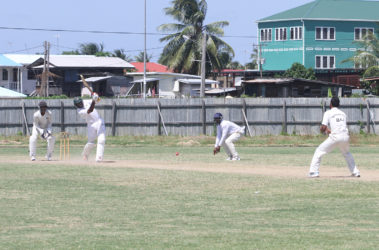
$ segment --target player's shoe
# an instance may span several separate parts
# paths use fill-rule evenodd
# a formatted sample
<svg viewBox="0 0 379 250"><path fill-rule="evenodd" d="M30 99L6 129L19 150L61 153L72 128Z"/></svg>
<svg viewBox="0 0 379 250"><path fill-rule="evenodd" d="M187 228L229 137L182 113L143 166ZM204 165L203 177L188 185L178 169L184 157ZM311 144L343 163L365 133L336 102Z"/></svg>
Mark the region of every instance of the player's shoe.
<svg viewBox="0 0 379 250"><path fill-rule="evenodd" d="M227 161L232 161L233 157L232 156L228 156L230 157L226 158Z"/></svg>
<svg viewBox="0 0 379 250"><path fill-rule="evenodd" d="M310 178L318 178L319 177L319 173L317 172L310 172L308 176Z"/></svg>
<svg viewBox="0 0 379 250"><path fill-rule="evenodd" d="M354 173L350 176L359 178L360 177L360 173L358 172L356 173Z"/></svg>
<svg viewBox="0 0 379 250"><path fill-rule="evenodd" d="M31 156L31 161L35 161L36 160L35 156Z"/></svg>
<svg viewBox="0 0 379 250"><path fill-rule="evenodd" d="M236 156L232 158L232 161L240 161L240 157L238 156Z"/></svg>
<svg viewBox="0 0 379 250"><path fill-rule="evenodd" d="M88 161L88 157L85 155L83 155L83 159L84 161Z"/></svg>
<svg viewBox="0 0 379 250"><path fill-rule="evenodd" d="M101 161L102 163L102 157L100 157L96 159L96 162L100 163Z"/></svg>

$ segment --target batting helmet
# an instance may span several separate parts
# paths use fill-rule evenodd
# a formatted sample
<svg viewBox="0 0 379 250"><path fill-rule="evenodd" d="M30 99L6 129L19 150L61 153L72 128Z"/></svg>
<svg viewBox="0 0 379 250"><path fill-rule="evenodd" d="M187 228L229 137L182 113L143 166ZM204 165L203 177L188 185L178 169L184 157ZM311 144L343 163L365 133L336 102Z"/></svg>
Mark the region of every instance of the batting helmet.
<svg viewBox="0 0 379 250"><path fill-rule="evenodd" d="M222 114L220 113L215 113L214 116L214 120L222 120L223 118Z"/></svg>
<svg viewBox="0 0 379 250"><path fill-rule="evenodd" d="M74 99L73 102L75 106L83 101L82 98L78 97Z"/></svg>

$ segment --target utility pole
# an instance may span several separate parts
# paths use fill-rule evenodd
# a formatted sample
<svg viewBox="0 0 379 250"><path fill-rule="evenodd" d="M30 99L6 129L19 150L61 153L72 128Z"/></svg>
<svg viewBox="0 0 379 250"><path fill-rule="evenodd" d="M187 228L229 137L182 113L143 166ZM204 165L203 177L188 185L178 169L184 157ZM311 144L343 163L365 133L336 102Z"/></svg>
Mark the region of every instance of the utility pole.
<svg viewBox="0 0 379 250"><path fill-rule="evenodd" d="M205 94L205 82L206 64L206 51L207 35L205 31L203 33L202 53L201 68L201 80L200 93L200 97L203 98L204 98Z"/></svg>
<svg viewBox="0 0 379 250"><path fill-rule="evenodd" d="M146 0L144 2L144 68L143 85L143 98L146 99Z"/></svg>
<svg viewBox="0 0 379 250"><path fill-rule="evenodd" d="M253 44L253 46L258 47L258 62L260 73L260 78L262 78L263 74L262 65L263 67L262 62L263 61L262 54L262 46L265 46L263 43L263 45L260 43L257 45Z"/></svg>
<svg viewBox="0 0 379 250"><path fill-rule="evenodd" d="M43 71L41 77L41 84L39 93L41 97L42 96L45 97L49 95L48 83L49 71L49 58L50 42L49 44L46 40L44 43L44 64Z"/></svg>

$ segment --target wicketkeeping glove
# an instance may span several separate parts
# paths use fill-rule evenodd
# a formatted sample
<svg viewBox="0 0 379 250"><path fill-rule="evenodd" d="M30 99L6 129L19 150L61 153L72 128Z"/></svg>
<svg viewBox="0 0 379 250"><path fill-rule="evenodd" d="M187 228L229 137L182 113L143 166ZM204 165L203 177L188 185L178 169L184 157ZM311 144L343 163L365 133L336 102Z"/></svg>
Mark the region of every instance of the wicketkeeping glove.
<svg viewBox="0 0 379 250"><path fill-rule="evenodd" d="M216 155L219 151L220 153L220 147L215 147L213 151L214 155Z"/></svg>

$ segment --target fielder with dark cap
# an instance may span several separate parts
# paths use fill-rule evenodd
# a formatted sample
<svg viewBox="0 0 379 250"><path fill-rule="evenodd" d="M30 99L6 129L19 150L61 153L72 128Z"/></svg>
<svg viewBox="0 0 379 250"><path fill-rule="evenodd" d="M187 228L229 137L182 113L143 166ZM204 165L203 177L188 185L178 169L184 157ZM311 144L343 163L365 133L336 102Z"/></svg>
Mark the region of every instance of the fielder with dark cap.
<svg viewBox="0 0 379 250"><path fill-rule="evenodd" d="M244 134L245 127L241 127L234 123L223 119L222 113L215 113L214 120L217 125L217 135L213 153L216 154L220 152L220 148L222 145L228 157L226 160L237 161L241 159L235 149L234 142L238 141L243 133Z"/></svg>
<svg viewBox="0 0 379 250"><path fill-rule="evenodd" d="M319 169L322 157L326 154L330 152L335 148L338 147L343 155L347 163L352 176L355 177L360 177L360 172L355 163L354 159L352 155L349 151L349 134L347 126L347 117L345 113L339 109L340 102L338 97L332 97L330 104L330 110L326 111L324 114L321 126L320 131L329 135L327 139L317 148L312 159L309 172L309 177L313 178L315 177L319 177Z"/></svg>
<svg viewBox="0 0 379 250"><path fill-rule="evenodd" d="M41 101L39 104L39 109L41 110L35 112L33 116L33 125L32 134L29 139L29 147L30 157L32 161L36 161L36 148L38 136L47 141L47 150L46 159L50 161L52 158L53 151L54 149L55 139L52 133L52 114L50 110L47 110L48 107L46 101Z"/></svg>
<svg viewBox="0 0 379 250"><path fill-rule="evenodd" d="M105 142L105 125L103 120L100 116L95 108L95 104L99 99L99 97L95 92L92 96L92 101L88 100L84 100L84 101L80 98L74 98L74 104L77 108L77 112L82 118L86 120L87 124L87 131L88 141L84 148L82 155L84 160L88 160L89 155L91 151L95 146L95 141L97 137L97 144L96 161L100 163L103 159L104 150Z"/></svg>

